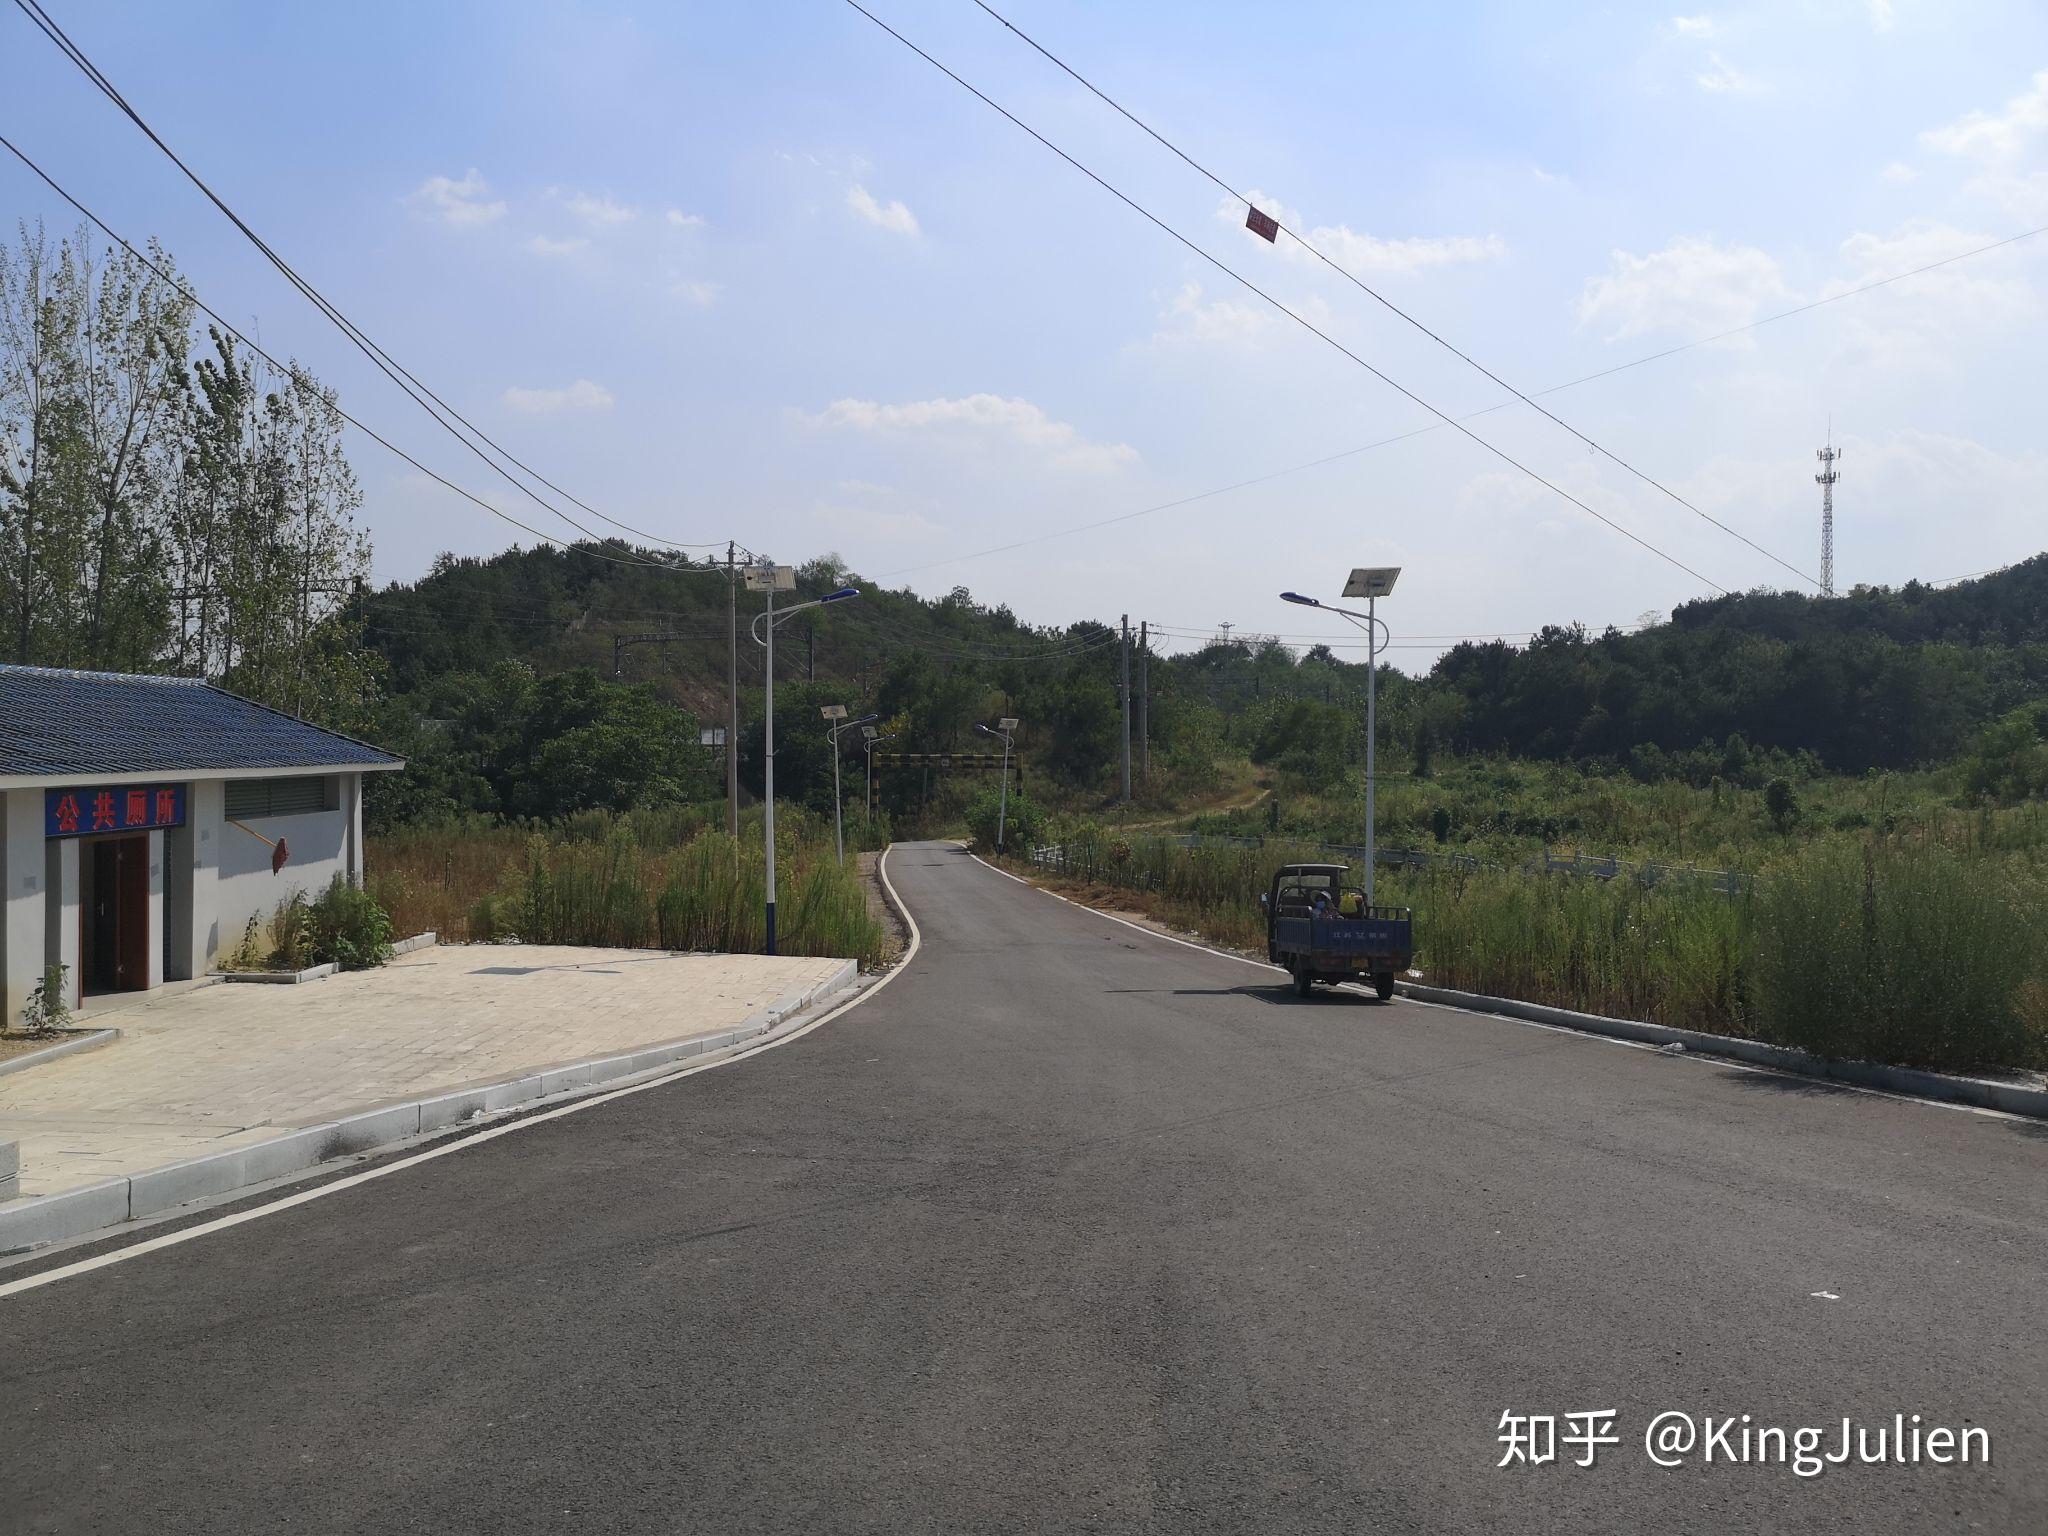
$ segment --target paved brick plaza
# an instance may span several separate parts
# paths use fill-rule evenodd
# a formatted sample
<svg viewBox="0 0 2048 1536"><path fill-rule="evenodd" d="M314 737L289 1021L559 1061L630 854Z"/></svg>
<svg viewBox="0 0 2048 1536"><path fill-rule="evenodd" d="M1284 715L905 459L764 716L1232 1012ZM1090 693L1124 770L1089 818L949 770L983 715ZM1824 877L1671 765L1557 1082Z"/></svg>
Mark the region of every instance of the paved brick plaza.
<svg viewBox="0 0 2048 1536"><path fill-rule="evenodd" d="M21 1142L22 1194L45 1194L226 1149L353 1111L732 1027L778 999L828 978L844 962L819 958L705 955L545 946L464 946L419 950L378 971L343 974L296 986L214 985L150 1000L89 1020L122 1029L120 1041L0 1078L0 1140Z"/></svg>

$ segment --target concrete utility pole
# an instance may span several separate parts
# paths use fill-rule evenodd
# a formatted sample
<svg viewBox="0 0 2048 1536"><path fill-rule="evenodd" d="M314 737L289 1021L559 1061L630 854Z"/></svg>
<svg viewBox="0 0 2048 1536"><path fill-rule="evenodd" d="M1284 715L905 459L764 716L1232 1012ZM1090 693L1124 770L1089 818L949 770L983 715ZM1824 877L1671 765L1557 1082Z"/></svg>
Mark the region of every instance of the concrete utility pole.
<svg viewBox="0 0 2048 1536"><path fill-rule="evenodd" d="M1835 597L1833 540L1834 524L1832 498L1833 487L1840 477L1833 464L1843 455L1832 446L1831 429L1829 443L1816 453L1823 466L1823 471L1813 478L1823 487L1821 581L1823 598Z"/></svg>
<svg viewBox="0 0 2048 1536"><path fill-rule="evenodd" d="M737 690L737 626L736 615L737 573L735 561L735 543L729 540L727 563L729 595L729 711L725 755L728 834L736 840L739 834L739 811L737 749L739 741L739 710Z"/></svg>
<svg viewBox="0 0 2048 1536"><path fill-rule="evenodd" d="M1139 775L1141 784L1149 786L1149 644L1148 621L1141 621L1139 647L1138 718L1139 753Z"/></svg>
<svg viewBox="0 0 2048 1536"><path fill-rule="evenodd" d="M1121 620L1120 661L1120 686L1122 709L1121 798L1124 804L1130 803L1132 782L1131 763L1132 709L1130 671L1130 637L1127 613Z"/></svg>

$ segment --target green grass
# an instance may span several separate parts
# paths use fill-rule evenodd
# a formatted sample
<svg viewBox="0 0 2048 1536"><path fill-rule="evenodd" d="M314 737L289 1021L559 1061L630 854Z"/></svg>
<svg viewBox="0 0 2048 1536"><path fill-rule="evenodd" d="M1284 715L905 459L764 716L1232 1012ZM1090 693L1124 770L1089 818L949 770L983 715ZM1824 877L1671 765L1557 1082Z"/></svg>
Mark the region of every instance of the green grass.
<svg viewBox="0 0 2048 1536"><path fill-rule="evenodd" d="M1694 1029L1770 1040L1836 1056L1954 1069L2048 1065L2048 866L2037 859L1917 836L1868 839L1843 835L1787 848L1761 864L1754 887L1731 896L1701 881L1673 880L1648 888L1627 877L1608 881L1498 869L1382 870L1378 900L1415 909L1417 967L1429 984ZM1081 823L1062 828L1076 878L1139 892L1153 914L1242 949L1263 950L1265 922L1257 900L1279 863L1318 857L1308 845L1191 849Z"/></svg>
<svg viewBox="0 0 2048 1536"><path fill-rule="evenodd" d="M758 811L745 818L737 842L721 831L723 812L714 806L613 816L595 812L543 827L483 823L400 830L378 836L371 843L369 888L391 913L401 935L433 928L449 941L518 939L527 942L758 953L765 941L765 868ZM777 816L778 948L782 953L852 957L871 969L884 960L889 937L868 910L865 892L851 862L844 869L835 860L830 823L787 808Z"/></svg>

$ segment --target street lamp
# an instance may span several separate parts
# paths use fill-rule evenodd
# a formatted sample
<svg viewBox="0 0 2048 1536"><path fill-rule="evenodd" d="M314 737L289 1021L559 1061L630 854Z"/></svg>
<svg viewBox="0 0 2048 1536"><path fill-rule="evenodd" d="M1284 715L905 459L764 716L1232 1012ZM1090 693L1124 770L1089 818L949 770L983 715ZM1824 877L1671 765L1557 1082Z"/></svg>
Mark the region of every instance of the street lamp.
<svg viewBox="0 0 2048 1536"><path fill-rule="evenodd" d="M840 794L840 765L837 740L839 731L854 726L866 726L880 717L873 713L849 720L845 705L828 705L820 707L823 718L834 723L828 726L827 733L831 745L834 773L835 842L838 861L843 865L843 839Z"/></svg>
<svg viewBox="0 0 2048 1536"><path fill-rule="evenodd" d="M882 742L895 739L895 733L885 735L878 732L872 725L863 727L864 749L866 764L866 797L864 805L867 816L871 822L874 802L872 786L872 751Z"/></svg>
<svg viewBox="0 0 2048 1536"><path fill-rule="evenodd" d="M1279 594L1283 601L1316 608L1341 616L1367 632L1369 645L1367 716L1365 891L1368 908L1373 905L1376 873L1375 818L1376 766L1375 762L1377 654L1386 647L1381 637L1385 628L1376 617L1376 598L1390 595L1402 568L1354 568L1343 589L1343 597L1367 599L1368 607L1364 614L1324 604L1316 599L1292 591Z"/></svg>
<svg viewBox="0 0 2048 1536"><path fill-rule="evenodd" d="M1001 739L1004 744L1004 754L1001 772L1001 788L999 794L999 812L998 835L996 847L1000 853L1004 848L1006 826L1007 770L1014 733L1020 721L1014 717L1002 717L994 729L977 722L975 729L979 733Z"/></svg>
<svg viewBox="0 0 2048 1536"><path fill-rule="evenodd" d="M795 590L794 569L764 562L746 571L748 589L762 591L766 596L766 609L750 623L750 636L765 648L764 763L765 925L765 954L776 954L776 876L774 820L774 724L773 701L774 629L801 611L860 596L858 588L844 587L821 598L791 606L778 614L772 605L775 592Z"/></svg>

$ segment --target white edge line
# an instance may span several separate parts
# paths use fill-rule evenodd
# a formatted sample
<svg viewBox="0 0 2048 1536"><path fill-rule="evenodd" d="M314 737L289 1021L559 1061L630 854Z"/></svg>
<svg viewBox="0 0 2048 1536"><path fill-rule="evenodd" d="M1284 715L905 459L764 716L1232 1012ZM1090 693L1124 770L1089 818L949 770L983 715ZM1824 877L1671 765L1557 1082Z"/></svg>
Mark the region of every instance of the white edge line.
<svg viewBox="0 0 2048 1536"><path fill-rule="evenodd" d="M1686 1056L1735 1070L1807 1082L1820 1082L1839 1090L1932 1108L1957 1111L2004 1120L2018 1120L2038 1124L2039 1120L1990 1107L1924 1097L1787 1071L1688 1048ZM1285 968L1167 934L1077 901L994 865L969 851L970 858L995 873L1090 914L1152 937L1228 960L1286 975ZM1488 1012L1422 998L1402 997L1407 1004L1568 1036L1580 1040L1665 1055L1660 1045L1504 1014ZM1343 989L1365 996L1364 989L1342 983Z"/></svg>
<svg viewBox="0 0 2048 1536"><path fill-rule="evenodd" d="M921 946L921 930L886 873L887 848L876 865L880 881L910 930L910 943L894 967L873 984L808 1023L776 1038L735 1051L719 1060L696 1064L652 1079L581 1098L576 1101L505 1123L273 1201L0 1285L0 1299L83 1274L274 1214L558 1118L674 1082L681 1078L722 1067L796 1040L878 994L905 971Z"/></svg>

